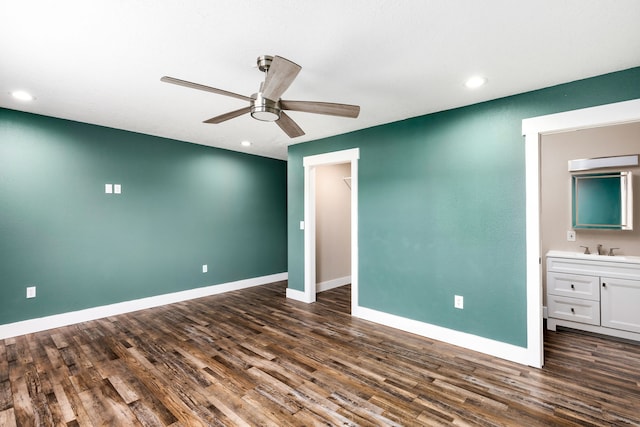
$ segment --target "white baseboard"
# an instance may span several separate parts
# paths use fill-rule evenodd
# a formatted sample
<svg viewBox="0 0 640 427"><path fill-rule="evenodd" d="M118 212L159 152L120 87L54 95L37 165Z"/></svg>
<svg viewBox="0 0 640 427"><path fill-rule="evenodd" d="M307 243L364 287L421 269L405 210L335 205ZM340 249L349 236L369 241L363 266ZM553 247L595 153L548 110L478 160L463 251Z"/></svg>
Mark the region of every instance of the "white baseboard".
<svg viewBox="0 0 640 427"><path fill-rule="evenodd" d="M458 331L374 310L359 306L351 315L370 321L436 340L518 363L531 366L537 366L535 354L529 349Z"/></svg>
<svg viewBox="0 0 640 427"><path fill-rule="evenodd" d="M321 292L336 288L340 286L346 285L351 283L351 276L345 276L345 277L334 279L316 284L316 292ZM295 300L306 303L311 303L315 302L315 295L309 295L304 291L300 291L295 289L287 288L286 291L286 297Z"/></svg>
<svg viewBox="0 0 640 427"><path fill-rule="evenodd" d="M309 301L305 292L289 288L287 288L286 291L286 298L288 298L299 301L307 303L309 303L312 301Z"/></svg>
<svg viewBox="0 0 640 427"><path fill-rule="evenodd" d="M118 303L59 314L7 324L0 325L0 339L8 338L70 325L92 320L164 305L256 286L282 281L288 279L288 272L264 276L182 291Z"/></svg>
<svg viewBox="0 0 640 427"><path fill-rule="evenodd" d="M336 288L342 286L347 285L351 283L351 275L343 277L334 279L318 283L317 282L316 288L316 292L321 292Z"/></svg>

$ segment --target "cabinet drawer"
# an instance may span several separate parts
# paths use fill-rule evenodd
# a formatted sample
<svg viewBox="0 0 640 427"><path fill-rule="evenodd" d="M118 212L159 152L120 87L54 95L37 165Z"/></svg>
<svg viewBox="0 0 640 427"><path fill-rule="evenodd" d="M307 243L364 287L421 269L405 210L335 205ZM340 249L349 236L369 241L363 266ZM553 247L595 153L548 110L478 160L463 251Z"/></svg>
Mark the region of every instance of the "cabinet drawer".
<svg viewBox="0 0 640 427"><path fill-rule="evenodd" d="M550 272L547 275L547 293L549 294L574 298L578 298L587 299L595 301L600 301L599 277L580 275L574 275L562 273Z"/></svg>
<svg viewBox="0 0 640 427"><path fill-rule="evenodd" d="M548 295L548 305L549 317L595 325L600 325L600 305L598 301L574 298L570 298L554 295Z"/></svg>

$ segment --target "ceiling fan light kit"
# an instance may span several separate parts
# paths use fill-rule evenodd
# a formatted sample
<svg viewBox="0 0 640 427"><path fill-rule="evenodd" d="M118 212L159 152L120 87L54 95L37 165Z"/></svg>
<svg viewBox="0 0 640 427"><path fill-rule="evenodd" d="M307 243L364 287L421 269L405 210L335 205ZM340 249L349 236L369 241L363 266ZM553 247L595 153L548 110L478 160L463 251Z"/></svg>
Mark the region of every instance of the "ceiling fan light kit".
<svg viewBox="0 0 640 427"><path fill-rule="evenodd" d="M249 112L254 119L262 121L275 122L291 139L306 134L284 111L285 110L352 118L357 118L361 107L354 105L322 102L281 100L281 96L288 88L301 70L300 66L282 57L265 55L257 58L257 65L259 70L265 73L265 80L261 83L259 92L250 97L219 89L167 76L162 77L161 81L177 85L249 101L250 106L226 113L204 121L203 123L218 124Z"/></svg>
<svg viewBox="0 0 640 427"><path fill-rule="evenodd" d="M258 93L251 96L256 98L252 101L251 112L251 116L256 119L262 121L276 121L280 119L281 109L278 102L263 97L262 93Z"/></svg>

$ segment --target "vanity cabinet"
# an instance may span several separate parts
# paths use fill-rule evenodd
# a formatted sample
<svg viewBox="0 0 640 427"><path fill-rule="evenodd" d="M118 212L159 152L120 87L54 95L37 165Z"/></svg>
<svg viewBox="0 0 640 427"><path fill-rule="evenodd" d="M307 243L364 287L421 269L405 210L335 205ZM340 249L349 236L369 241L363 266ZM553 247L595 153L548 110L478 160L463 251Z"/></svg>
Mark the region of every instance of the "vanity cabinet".
<svg viewBox="0 0 640 427"><path fill-rule="evenodd" d="M558 325L631 339L640 340L640 257L586 255L568 252L550 251L547 255L547 328L554 331Z"/></svg>

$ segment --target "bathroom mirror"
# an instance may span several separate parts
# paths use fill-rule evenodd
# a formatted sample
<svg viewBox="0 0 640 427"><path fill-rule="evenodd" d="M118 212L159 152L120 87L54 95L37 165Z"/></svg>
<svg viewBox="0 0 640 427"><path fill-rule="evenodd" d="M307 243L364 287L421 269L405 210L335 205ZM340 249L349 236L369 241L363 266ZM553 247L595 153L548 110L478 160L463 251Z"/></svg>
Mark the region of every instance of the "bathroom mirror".
<svg viewBox="0 0 640 427"><path fill-rule="evenodd" d="M632 175L630 171L615 172L572 175L572 223L574 229L609 229L632 230L633 207L632 184Z"/></svg>

